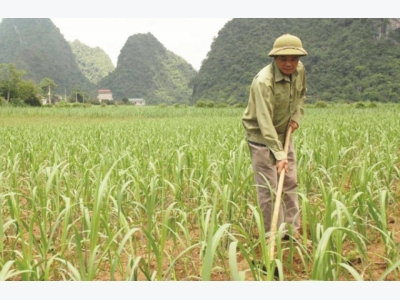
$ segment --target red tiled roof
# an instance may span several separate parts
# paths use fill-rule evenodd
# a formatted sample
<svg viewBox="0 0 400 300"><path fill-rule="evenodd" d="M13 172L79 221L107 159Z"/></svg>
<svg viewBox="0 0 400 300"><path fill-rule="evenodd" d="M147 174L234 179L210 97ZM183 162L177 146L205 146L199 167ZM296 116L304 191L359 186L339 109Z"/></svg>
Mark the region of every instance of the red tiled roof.
<svg viewBox="0 0 400 300"><path fill-rule="evenodd" d="M97 91L99 92L97 93L102 94L111 94L111 91L108 89L101 89Z"/></svg>

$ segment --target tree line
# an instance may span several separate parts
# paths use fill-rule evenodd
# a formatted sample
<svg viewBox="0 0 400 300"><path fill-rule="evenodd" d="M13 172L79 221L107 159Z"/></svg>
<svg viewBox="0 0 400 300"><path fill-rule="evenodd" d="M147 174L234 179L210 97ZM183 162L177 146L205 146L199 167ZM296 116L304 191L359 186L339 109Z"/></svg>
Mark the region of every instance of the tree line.
<svg viewBox="0 0 400 300"><path fill-rule="evenodd" d="M31 79L26 79L26 71L18 68L13 64L0 64L0 105L25 106L25 105L34 106L41 106L44 104L53 104L60 101L73 102L84 102L86 97L88 102L90 99L88 94L84 92L78 87L72 90L70 94L63 97L53 91L58 85L50 78L44 76L38 85Z"/></svg>

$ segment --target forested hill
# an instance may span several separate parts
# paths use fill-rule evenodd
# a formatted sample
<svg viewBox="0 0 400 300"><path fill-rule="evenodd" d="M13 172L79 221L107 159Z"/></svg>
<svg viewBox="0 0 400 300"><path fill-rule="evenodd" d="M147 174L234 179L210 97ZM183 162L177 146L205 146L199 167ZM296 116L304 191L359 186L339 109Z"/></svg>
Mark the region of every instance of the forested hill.
<svg viewBox="0 0 400 300"><path fill-rule="evenodd" d="M285 33L289 33L300 37L309 56L301 59L306 68L308 77L308 101L322 100L329 101L334 100L357 101L361 100L372 101L391 101L400 102L400 19L281 19L232 19L221 29L199 71L198 75L195 79L192 99L193 103L199 100L210 100L232 104L247 101L250 83L257 72L272 60L268 55L276 38Z"/></svg>
<svg viewBox="0 0 400 300"><path fill-rule="evenodd" d="M80 69L83 73L92 83L97 84L100 80L106 76L115 69L115 68L109 56L105 52L104 50L98 47L93 48L88 46L84 44L78 40L74 40L74 41L70 43L71 48Z"/></svg>
<svg viewBox="0 0 400 300"><path fill-rule="evenodd" d="M146 34L136 34L129 37L121 50L118 60L116 69L108 76L101 80L97 87L101 89L106 88L112 90L114 99L133 98L144 98L147 104L153 105L162 103L171 104L177 103L186 104L190 103L192 92L191 80L193 80L197 73L195 69L181 57L166 49L150 32Z"/></svg>
<svg viewBox="0 0 400 300"><path fill-rule="evenodd" d="M72 93L72 90L77 88L89 91L94 87L80 70L78 66L69 44L64 38L57 27L53 24L51 20L46 18L15 18L13 19L2 19L0 26L0 63L9 64L13 63L19 69L26 71L26 77L33 80L37 84L44 78L50 78L55 82L56 86L54 92L64 95L66 93Z"/></svg>

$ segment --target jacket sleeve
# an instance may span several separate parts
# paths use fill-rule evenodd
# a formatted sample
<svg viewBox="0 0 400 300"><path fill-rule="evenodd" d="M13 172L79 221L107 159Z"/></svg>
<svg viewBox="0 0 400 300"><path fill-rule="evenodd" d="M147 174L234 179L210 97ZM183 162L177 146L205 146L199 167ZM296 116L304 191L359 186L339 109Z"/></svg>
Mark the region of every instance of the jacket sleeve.
<svg viewBox="0 0 400 300"><path fill-rule="evenodd" d="M274 155L277 160L281 160L286 159L286 155L283 149L283 145L279 140L278 135L275 128L273 124L274 98L273 87L260 80L256 78L253 82L251 90L255 101L257 118L260 130L263 137L266 141L268 147Z"/></svg>

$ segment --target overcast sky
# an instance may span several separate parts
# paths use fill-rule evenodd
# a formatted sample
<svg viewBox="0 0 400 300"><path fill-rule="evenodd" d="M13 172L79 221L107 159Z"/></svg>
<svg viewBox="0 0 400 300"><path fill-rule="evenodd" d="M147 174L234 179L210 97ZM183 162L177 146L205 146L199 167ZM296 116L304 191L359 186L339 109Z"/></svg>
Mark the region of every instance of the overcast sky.
<svg viewBox="0 0 400 300"><path fill-rule="evenodd" d="M218 33L230 19L228 18L50 18L57 28L58 27L66 40L71 42L77 39L81 42L91 47L100 47L107 53L116 67L119 52L123 47L129 36L139 33L150 33L154 35L156 39L168 49L183 58L198 71L210 48L213 38L218 36Z"/></svg>

